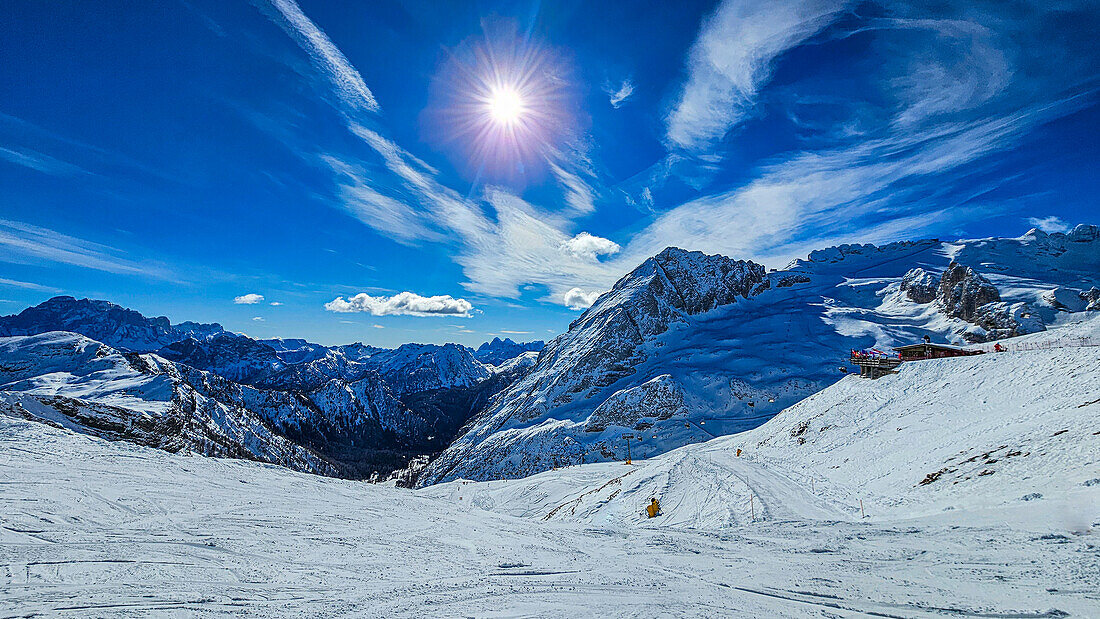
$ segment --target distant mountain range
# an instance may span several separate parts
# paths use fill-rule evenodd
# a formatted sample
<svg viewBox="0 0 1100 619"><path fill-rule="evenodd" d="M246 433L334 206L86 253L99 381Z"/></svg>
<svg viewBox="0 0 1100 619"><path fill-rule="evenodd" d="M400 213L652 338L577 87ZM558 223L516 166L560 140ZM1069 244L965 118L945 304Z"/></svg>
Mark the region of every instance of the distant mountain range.
<svg viewBox="0 0 1100 619"><path fill-rule="evenodd" d="M1018 238L951 241L926 240L885 245L843 245L813 252L781 269L768 271L760 264L671 248L642 263L600 298L560 336L548 343L531 370L491 401L456 440L419 478L422 485L460 478L480 480L526 476L558 466L626 457L628 435L634 457L646 457L716 436L752 429L785 408L840 379L850 350L874 347L884 350L929 336L936 341L963 344L989 341L1054 328L1075 312L1100 310L1100 228L1082 224L1067 234L1047 234L1035 229Z"/></svg>
<svg viewBox="0 0 1100 619"><path fill-rule="evenodd" d="M204 454L244 457L283 464L299 470L352 477L385 475L446 447L460 427L496 393L532 365L523 359L513 359L542 345L495 341L483 346L485 362L475 357L475 350L455 344L437 345L407 344L393 350L358 344L328 347L301 340L259 340L227 331L217 324L171 323L166 317L151 318L109 302L60 296L12 316L0 317L0 396L15 397L23 415L33 414L111 438L121 438L175 450L190 449Z"/></svg>
<svg viewBox="0 0 1100 619"><path fill-rule="evenodd" d="M1066 235L1032 230L1020 238L843 245L813 252L777 271L749 261L670 248L638 265L549 344L495 339L480 346L407 344L391 350L364 345L324 346L297 339L258 340L224 330L220 325L153 319L105 301L57 297L13 316L0 317L0 414L17 415L109 438L212 455L249 458L316 473L357 478L382 478L396 471L425 485L458 478L489 479L525 476L557 466L625 457L628 437L634 457L649 457L687 444L756 427L784 408L839 380L850 349L887 348L923 338L970 345L1059 327L1081 312L1100 311L1100 228L1082 224Z"/></svg>

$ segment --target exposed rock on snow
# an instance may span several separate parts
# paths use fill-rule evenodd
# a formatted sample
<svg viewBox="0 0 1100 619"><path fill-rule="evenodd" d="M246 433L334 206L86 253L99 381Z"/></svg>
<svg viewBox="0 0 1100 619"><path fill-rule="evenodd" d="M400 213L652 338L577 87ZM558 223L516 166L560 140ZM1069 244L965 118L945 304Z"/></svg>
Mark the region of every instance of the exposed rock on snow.
<svg viewBox="0 0 1100 619"><path fill-rule="evenodd" d="M239 390L247 386L271 396L241 404L263 419L275 420L274 431L337 462L331 471L350 476L385 474L396 468L406 468L408 458L433 453L445 447L461 425L478 411L469 409L471 403L484 402L518 376L525 360L516 361L515 367L495 371L495 381L475 389L494 372L473 357L472 349L452 344L444 346L411 344L390 350L358 344L330 347L294 339L257 340L223 330L220 326L186 322L172 326L166 318L150 318L107 302L57 297L12 317L0 317L0 333L37 334L60 330L100 336L134 353L155 353L160 365L167 359L184 368L209 372ZM118 433L112 435L154 445L153 439ZM399 400L404 397L427 408L423 411L413 410ZM65 405L69 411L81 411L102 403L86 402L84 408ZM172 435L172 429L157 425L160 434ZM438 393L448 389L458 390L455 394ZM115 410L114 416L121 419L125 414ZM415 397L422 392L431 392L431 396ZM72 365L66 371L80 371Z"/></svg>
<svg viewBox="0 0 1100 619"><path fill-rule="evenodd" d="M911 301L918 303L930 303L937 298L939 287L939 282L935 276L921 268L917 267L907 272L903 277L900 283L900 287Z"/></svg>
<svg viewBox="0 0 1100 619"><path fill-rule="evenodd" d="M586 422L585 432L601 432L611 425L638 430L645 430L653 427L656 422L667 420L676 415L686 415L683 390L670 375L665 374L654 378L638 386L616 392L595 409Z"/></svg>
<svg viewBox="0 0 1100 619"><path fill-rule="evenodd" d="M1086 310L1093 311L1100 311L1100 288L1092 287L1089 291L1080 293L1080 298L1087 303Z"/></svg>
<svg viewBox="0 0 1100 619"><path fill-rule="evenodd" d="M473 351L467 347L454 344L437 345L405 344L394 350L385 350L371 356L366 363L380 374L395 393L403 394L452 387L469 387L489 377L492 373L484 365L474 358Z"/></svg>
<svg viewBox="0 0 1100 619"><path fill-rule="evenodd" d="M945 317L958 319L970 324L958 326L953 332L969 343L984 342L1041 331L1046 328L1043 319L1025 302L1009 303L1001 301L1000 292L994 284L971 267L952 262L938 279L930 273L919 267L910 270L902 277L899 286L909 300L918 303L936 303ZM1055 296L1066 297L1063 287L1042 295L1042 300L1053 307L1067 309Z"/></svg>
<svg viewBox="0 0 1100 619"><path fill-rule="evenodd" d="M970 267L955 263L951 263L941 276L936 299L942 308L945 315L973 323L979 307L1001 300L999 292L994 284Z"/></svg>
<svg viewBox="0 0 1100 619"><path fill-rule="evenodd" d="M282 394L274 396L234 385L225 379L169 362L153 355L125 354L101 343L71 333L55 332L32 336L0 338L0 413L51 422L68 428L115 440L127 440L172 451L186 450L207 455L258 460L312 473L335 474L336 468L322 458L276 432L273 427L308 411ZM280 419L263 416L278 411Z"/></svg>

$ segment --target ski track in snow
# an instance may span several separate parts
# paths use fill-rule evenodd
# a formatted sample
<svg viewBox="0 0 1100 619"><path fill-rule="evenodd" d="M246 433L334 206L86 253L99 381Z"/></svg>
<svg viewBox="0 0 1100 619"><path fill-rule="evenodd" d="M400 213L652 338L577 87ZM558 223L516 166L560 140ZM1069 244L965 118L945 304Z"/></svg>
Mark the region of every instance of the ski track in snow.
<svg viewBox="0 0 1100 619"><path fill-rule="evenodd" d="M1014 352L912 364L894 376L872 381L849 377L749 432L687 446L631 466L610 462L563 468L519 480L447 483L415 491L297 473L273 465L172 454L0 415L0 617L216 615L374 617L650 616L829 617L1100 617L1100 464L1100 355L1095 347ZM661 498L662 515L650 521L641 512L651 496ZM921 484L922 477L942 468L935 481ZM1079 328L1097 329L1097 319Z"/></svg>

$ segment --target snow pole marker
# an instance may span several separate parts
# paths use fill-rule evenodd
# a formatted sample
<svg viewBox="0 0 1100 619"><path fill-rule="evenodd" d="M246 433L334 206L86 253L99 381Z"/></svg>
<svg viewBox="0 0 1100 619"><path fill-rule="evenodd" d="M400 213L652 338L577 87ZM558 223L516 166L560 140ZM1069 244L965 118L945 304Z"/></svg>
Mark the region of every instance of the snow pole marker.
<svg viewBox="0 0 1100 619"><path fill-rule="evenodd" d="M861 518L866 518L865 511L864 513L864 508L862 499L860 499Z"/></svg>
<svg viewBox="0 0 1100 619"><path fill-rule="evenodd" d="M751 521L755 521L755 516L753 499L753 495L751 493L750 495L750 507Z"/></svg>

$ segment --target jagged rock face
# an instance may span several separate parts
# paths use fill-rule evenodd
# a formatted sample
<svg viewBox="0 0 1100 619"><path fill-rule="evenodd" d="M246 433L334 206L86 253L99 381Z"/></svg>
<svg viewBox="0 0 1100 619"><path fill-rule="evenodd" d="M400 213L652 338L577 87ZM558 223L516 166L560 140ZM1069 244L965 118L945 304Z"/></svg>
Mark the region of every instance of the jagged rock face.
<svg viewBox="0 0 1100 619"><path fill-rule="evenodd" d="M426 470L423 484L452 477L468 455L479 450L478 460L491 453L503 460L515 455L513 471L583 460L590 451L575 435L584 435L584 424L615 384L633 377L638 368L652 356L657 339L673 325L685 323L689 318L749 297L768 280L763 265L670 248L644 262L618 282L571 325L569 331L547 344L532 371L494 399L487 409L471 423L471 429ZM535 429L511 441L506 431L493 436L496 431L517 424L547 424L546 429ZM669 395L668 383L662 380L627 397ZM545 418L551 411L570 410L562 428ZM532 453L545 441L547 453ZM616 405L612 404L603 411L610 416ZM674 437L670 440L688 442L686 438ZM596 451L612 455L611 448ZM640 377L639 384L648 381L650 377Z"/></svg>
<svg viewBox="0 0 1100 619"><path fill-rule="evenodd" d="M469 405L481 405L529 366L522 364L493 371L474 358L472 350L463 346L407 345L391 351L361 344L328 347L298 339L260 341L210 325L188 322L173 326L166 318L150 318L107 302L58 297L15 316L0 318L0 333L36 334L57 331L98 335L118 345L118 350L134 352L129 361L145 373L173 376L180 392L195 391L196 397L180 397L181 405L190 406L187 414L232 419L248 412L272 426L268 431L290 439L333 461L322 470L356 478L406 467L409 458L441 450L473 413ZM239 451L241 436L216 439L207 436L203 453L270 460L261 445L258 452ZM92 401L64 407L71 411L99 410L101 433L109 417L124 419L127 415L109 413L109 403ZM412 400L427 407L422 411L409 409L399 398L423 392L433 392L433 397ZM157 442L139 433L140 422L124 437L150 445ZM158 417L154 424L161 435L171 435ZM492 376L496 378L484 389L474 388ZM455 394L435 393L446 389L457 389Z"/></svg>
<svg viewBox="0 0 1100 619"><path fill-rule="evenodd" d="M455 344L438 345L406 344L394 350L380 352L370 357L367 363L382 375L387 383L398 395L451 387L468 387L489 377L491 373L484 365L475 359L471 349Z"/></svg>
<svg viewBox="0 0 1100 619"><path fill-rule="evenodd" d="M677 415L683 415L687 412L682 388L670 375L666 374L654 378L638 386L616 392L595 409L585 424L585 432L603 432L611 425L642 431L652 428L658 421L665 421Z"/></svg>
<svg viewBox="0 0 1100 619"><path fill-rule="evenodd" d="M475 358L484 364L498 366L507 361L515 358L526 352L534 352L541 351L546 344L541 340L524 343L517 343L509 338L501 339L497 337L490 342L483 343L474 353Z"/></svg>
<svg viewBox="0 0 1100 619"><path fill-rule="evenodd" d="M1095 225L1083 224L1079 224L1071 231L1066 235L1068 240L1075 243L1093 243L1100 239L1100 227Z"/></svg>
<svg viewBox="0 0 1100 619"><path fill-rule="evenodd" d="M960 326L953 332L968 343L986 342L1044 330L1045 326L1041 317L1025 302L1009 303L1002 301L999 290L993 283L970 267L952 262L939 278L919 267L910 270L902 277L899 287L910 301L923 304L935 302L945 316L961 320L973 326ZM1064 289L1057 289L1042 295L1045 301L1055 307L1062 305L1057 299L1066 295L1057 293Z"/></svg>
<svg viewBox="0 0 1100 619"><path fill-rule="evenodd" d="M919 267L909 270L902 279L900 286L901 290L905 292L907 297L911 300L917 303L929 303L935 300L937 297L939 286L938 280L933 274L929 273L922 268Z"/></svg>
<svg viewBox="0 0 1100 619"><path fill-rule="evenodd" d="M974 324L981 328L984 332L978 332L966 331L962 333L964 339L972 343L992 341L1046 330L1042 320L1038 315L1033 313L1029 305L1023 302L1012 304L1000 301L980 306L972 320Z"/></svg>
<svg viewBox="0 0 1100 619"><path fill-rule="evenodd" d="M20 400L40 419L66 419L86 432L112 439L122 439L175 451L186 449L207 455L250 459L279 464L307 472L358 478L405 468L410 458L439 449L469 416L453 419L431 409L426 416L412 411L392 393L379 375L372 372L352 383L334 378L310 393L259 389L149 353L124 353L74 333L56 332L33 336L0 338L0 397Z"/></svg>
<svg viewBox="0 0 1100 619"><path fill-rule="evenodd" d="M1092 287L1090 290L1080 293L1080 299L1086 303L1085 309L1089 311L1100 311L1100 288Z"/></svg>
<svg viewBox="0 0 1100 619"><path fill-rule="evenodd" d="M670 325L684 321L687 316L698 314L735 301L737 297L748 297L756 286L766 280L766 270L762 265L673 248L669 248L645 262L618 282L577 320L572 323L568 332L548 344L531 376L536 380L545 381L540 387L554 395L546 402L536 402L526 411L520 412L521 418L528 419L541 415L545 405L560 406L580 397L587 397L634 372L634 367L646 359L647 353L639 346L644 342L667 331ZM522 391L526 386L517 384L514 390Z"/></svg>
<svg viewBox="0 0 1100 619"><path fill-rule="evenodd" d="M80 334L119 349L129 351L152 351L190 336L207 337L224 332L220 325L188 322L174 327L166 317L148 318L137 312L105 301L84 299L78 300L70 296L59 296L27 309L17 315L0 317L0 336L31 335L52 331L66 331Z"/></svg>
<svg viewBox="0 0 1100 619"><path fill-rule="evenodd" d="M968 322L973 322L980 306L1002 300L999 291L991 282L968 266L964 266L957 263L951 263L941 276L937 296L937 301L947 316L961 319Z"/></svg>
<svg viewBox="0 0 1100 619"><path fill-rule="evenodd" d="M227 379L248 384L259 383L262 377L274 374L286 368L286 364L282 362L274 348L268 345L244 336L224 332L206 341L200 341L190 338L170 344L158 350L157 354L167 359L209 371L213 371Z"/></svg>

